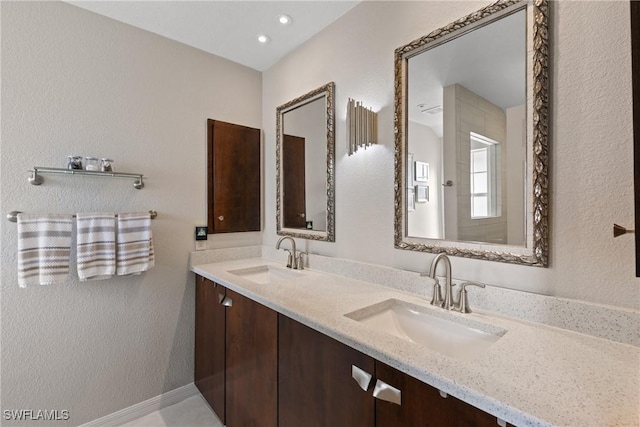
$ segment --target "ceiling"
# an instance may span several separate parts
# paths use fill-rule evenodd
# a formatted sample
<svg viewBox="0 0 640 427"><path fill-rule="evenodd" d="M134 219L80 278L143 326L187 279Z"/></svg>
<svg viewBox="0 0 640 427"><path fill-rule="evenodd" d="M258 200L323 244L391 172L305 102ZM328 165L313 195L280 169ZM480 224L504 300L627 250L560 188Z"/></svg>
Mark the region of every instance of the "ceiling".
<svg viewBox="0 0 640 427"><path fill-rule="evenodd" d="M67 1L74 5L163 36L225 58L260 71L265 70L358 4L360 1L195 1L176 0L172 1ZM277 21L280 14L287 14L293 19L289 25L283 25ZM267 34L271 40L264 45L257 41L258 34Z"/></svg>

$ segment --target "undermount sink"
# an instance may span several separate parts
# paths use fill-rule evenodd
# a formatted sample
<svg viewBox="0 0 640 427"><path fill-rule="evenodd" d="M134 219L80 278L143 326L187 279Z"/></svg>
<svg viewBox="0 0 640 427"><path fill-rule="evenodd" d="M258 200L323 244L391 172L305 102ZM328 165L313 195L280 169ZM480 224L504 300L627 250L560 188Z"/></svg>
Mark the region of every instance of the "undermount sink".
<svg viewBox="0 0 640 427"><path fill-rule="evenodd" d="M449 356L465 360L470 360L478 357L505 334L506 330L469 319L462 319L452 313L439 309L425 307L394 299L390 299L380 303L360 309L344 315L347 317L362 323L378 331L384 332Z"/></svg>
<svg viewBox="0 0 640 427"><path fill-rule="evenodd" d="M295 272L289 269L270 265L261 265L259 266L233 270L229 270L228 273L238 276L258 284L266 284L285 281L301 276L300 272Z"/></svg>

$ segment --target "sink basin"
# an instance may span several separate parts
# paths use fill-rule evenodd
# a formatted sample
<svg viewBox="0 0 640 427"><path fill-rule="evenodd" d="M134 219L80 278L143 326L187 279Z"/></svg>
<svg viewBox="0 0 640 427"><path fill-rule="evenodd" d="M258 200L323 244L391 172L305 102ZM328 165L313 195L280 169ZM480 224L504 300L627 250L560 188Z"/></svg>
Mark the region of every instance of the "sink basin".
<svg viewBox="0 0 640 427"><path fill-rule="evenodd" d="M290 269L278 267L270 265L261 265L259 266L233 270L227 272L259 284L266 284L285 281L293 278L300 277L301 273L292 271Z"/></svg>
<svg viewBox="0 0 640 427"><path fill-rule="evenodd" d="M505 334L506 330L469 319L462 319L458 316L441 309L433 309L394 299L390 299L374 305L363 308L345 315L347 317L360 322L375 330L387 333L446 355L460 359L469 360L478 357Z"/></svg>

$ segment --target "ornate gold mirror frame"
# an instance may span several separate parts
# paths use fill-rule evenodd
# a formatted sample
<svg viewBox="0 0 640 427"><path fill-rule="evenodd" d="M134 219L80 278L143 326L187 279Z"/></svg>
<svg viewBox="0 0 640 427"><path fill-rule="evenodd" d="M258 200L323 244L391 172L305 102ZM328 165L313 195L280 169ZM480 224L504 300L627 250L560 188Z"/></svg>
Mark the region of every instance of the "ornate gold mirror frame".
<svg viewBox="0 0 640 427"><path fill-rule="evenodd" d="M531 2L515 0L503 0L490 5L397 49L395 53L395 171L394 238L395 248L430 253L444 253L454 256L541 267L548 267L549 235L549 205L548 198L549 184L548 97L549 44L548 37L549 5L548 0L535 0ZM407 75L409 58L485 25L489 25L502 17L526 8L527 18L527 84L526 95L527 120L526 227L526 238L524 246L515 246L409 237L407 231L407 193L406 189L407 147Z"/></svg>
<svg viewBox="0 0 640 427"><path fill-rule="evenodd" d="M277 234L313 240L335 242L335 177L334 173L335 165L335 147L334 98L335 84L330 82L276 108L276 169L277 189L276 212ZM283 167L283 155L284 117L286 113L306 105L319 99L324 99L326 110L324 121L324 127L326 131L326 159L322 162L326 163L326 230L306 230L302 228L287 228L284 223L284 182L283 176L286 172Z"/></svg>

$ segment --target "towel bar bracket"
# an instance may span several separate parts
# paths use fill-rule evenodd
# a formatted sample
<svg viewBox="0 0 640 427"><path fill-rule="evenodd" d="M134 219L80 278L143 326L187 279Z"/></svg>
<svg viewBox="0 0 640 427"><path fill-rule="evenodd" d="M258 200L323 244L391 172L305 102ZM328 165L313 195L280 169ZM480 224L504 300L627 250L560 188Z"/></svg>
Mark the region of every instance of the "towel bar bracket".
<svg viewBox="0 0 640 427"><path fill-rule="evenodd" d="M7 220L10 222L17 223L17 215L21 213L21 211L10 211L6 216ZM157 211L153 210L149 210L150 217L151 219L155 219L158 215ZM72 216L75 218L75 215Z"/></svg>

